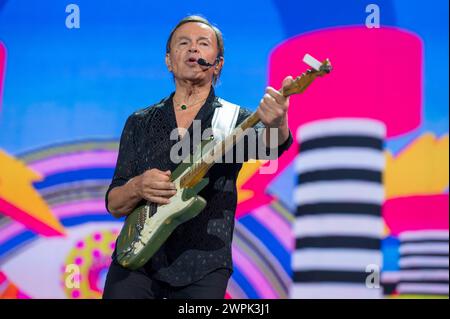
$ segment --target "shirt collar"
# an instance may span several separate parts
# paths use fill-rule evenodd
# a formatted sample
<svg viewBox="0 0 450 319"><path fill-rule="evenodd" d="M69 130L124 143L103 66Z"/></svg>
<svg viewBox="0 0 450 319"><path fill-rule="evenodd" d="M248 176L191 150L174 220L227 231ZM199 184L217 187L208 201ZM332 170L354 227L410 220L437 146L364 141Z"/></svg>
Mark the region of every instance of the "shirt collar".
<svg viewBox="0 0 450 319"><path fill-rule="evenodd" d="M209 94L203 106L201 107L196 116L195 119L204 121L208 120L212 116L214 112L217 107L222 107L222 105L217 97L216 97L214 89L212 85ZM162 111L166 114L167 118L170 122L171 126L176 127L176 122L175 113L173 109L173 97L176 92L172 92L171 95L162 100L158 105L161 111ZM191 124L190 131L192 128Z"/></svg>
<svg viewBox="0 0 450 319"><path fill-rule="evenodd" d="M214 108L218 107L222 107L222 104L218 101L218 97L216 97L214 88L215 87L211 86L209 94L204 104L209 104ZM175 91L168 96L159 103L159 106L164 106L165 108L170 107L168 106L173 107L173 97L175 93Z"/></svg>

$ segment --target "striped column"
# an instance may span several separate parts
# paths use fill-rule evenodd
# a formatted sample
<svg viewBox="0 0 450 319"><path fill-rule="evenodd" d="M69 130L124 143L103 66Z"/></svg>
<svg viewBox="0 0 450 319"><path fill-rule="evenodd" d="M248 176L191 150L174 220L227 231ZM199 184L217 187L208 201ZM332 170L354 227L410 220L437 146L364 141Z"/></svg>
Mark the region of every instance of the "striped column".
<svg viewBox="0 0 450 319"><path fill-rule="evenodd" d="M290 292L290 298L378 298L382 296L382 289L365 285L368 277L375 269L381 271L381 239L383 232L381 209L384 199L384 188L382 182L382 174L385 164L383 152L383 142L385 138L385 124L371 119L354 119L339 118L337 119L315 121L302 126L297 130L297 139L300 144L300 152L297 157L295 167L298 178L294 198L297 208L294 229L296 244L292 258L293 282ZM379 271L373 280L368 282L378 286Z"/></svg>
<svg viewBox="0 0 450 319"><path fill-rule="evenodd" d="M435 296L449 296L449 235L448 231L430 231L410 231L404 232L399 235L400 245L400 255L399 264L400 268L399 277L399 281L397 287L397 292L401 295L424 296L428 295Z"/></svg>

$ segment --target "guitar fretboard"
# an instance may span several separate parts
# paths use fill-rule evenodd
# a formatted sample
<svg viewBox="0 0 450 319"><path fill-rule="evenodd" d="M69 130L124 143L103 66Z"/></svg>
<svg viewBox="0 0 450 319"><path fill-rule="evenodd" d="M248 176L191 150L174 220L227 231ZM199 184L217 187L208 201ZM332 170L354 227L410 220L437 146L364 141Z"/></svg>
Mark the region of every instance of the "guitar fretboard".
<svg viewBox="0 0 450 319"><path fill-rule="evenodd" d="M189 172L182 176L180 183L182 187L191 187L197 183L218 160L230 150L245 136L247 129L255 126L260 120L256 110L231 132L226 138L214 145L213 148L201 156L199 160L192 165Z"/></svg>

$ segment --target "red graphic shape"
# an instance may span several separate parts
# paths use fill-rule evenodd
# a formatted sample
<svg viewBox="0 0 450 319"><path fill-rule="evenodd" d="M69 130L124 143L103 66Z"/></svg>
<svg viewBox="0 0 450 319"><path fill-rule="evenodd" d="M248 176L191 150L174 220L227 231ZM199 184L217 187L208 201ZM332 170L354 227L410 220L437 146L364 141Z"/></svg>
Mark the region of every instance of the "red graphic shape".
<svg viewBox="0 0 450 319"><path fill-rule="evenodd" d="M392 235L396 236L405 231L434 230L449 230L449 194L441 194L443 195L423 196L414 196L387 200L383 207L383 216L388 227Z"/></svg>
<svg viewBox="0 0 450 319"><path fill-rule="evenodd" d="M31 215L27 212L16 206L1 198L0 199L0 212L5 215L13 218L20 221L23 224L29 229L40 235L49 237L54 236L60 236L64 235L64 233L45 223Z"/></svg>

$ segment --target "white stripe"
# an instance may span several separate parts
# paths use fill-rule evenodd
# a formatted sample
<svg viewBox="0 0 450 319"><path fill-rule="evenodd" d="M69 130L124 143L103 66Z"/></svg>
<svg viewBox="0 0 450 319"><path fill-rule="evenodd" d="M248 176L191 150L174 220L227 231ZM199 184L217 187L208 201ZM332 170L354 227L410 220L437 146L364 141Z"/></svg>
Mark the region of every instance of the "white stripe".
<svg viewBox="0 0 450 319"><path fill-rule="evenodd" d="M419 267L433 266L442 267L449 267L449 261L448 257L402 257L404 258L400 258L399 263L400 267L414 267L412 266Z"/></svg>
<svg viewBox="0 0 450 319"><path fill-rule="evenodd" d="M384 190L383 185L369 182L347 181L329 181L325 182L315 182L297 186L294 191L294 200L295 204L309 204L327 202L351 202L373 204L381 204L384 200Z"/></svg>
<svg viewBox="0 0 450 319"><path fill-rule="evenodd" d="M385 140L386 133L386 127L384 123L372 119L354 118L340 118L336 119L322 120L312 122L301 126L297 131L297 141L302 142L313 139L324 137L341 135L360 136L368 136Z"/></svg>
<svg viewBox="0 0 450 319"><path fill-rule="evenodd" d="M298 283L292 285L290 291L290 298L293 299L377 299L382 297L382 288L367 288L364 284L324 283L319 284L313 283Z"/></svg>
<svg viewBox="0 0 450 319"><path fill-rule="evenodd" d="M351 147L332 147L314 150L302 153L300 149L300 153L295 160L295 171L299 174L311 171L333 169L364 169L378 171L383 171L385 166L385 158L383 152L374 149Z"/></svg>
<svg viewBox="0 0 450 319"><path fill-rule="evenodd" d="M303 237L326 236L356 236L376 238L381 238L383 233L383 221L381 217L357 215L326 214L328 215L312 216L304 216L296 218L294 222L294 234L296 238Z"/></svg>
<svg viewBox="0 0 450 319"><path fill-rule="evenodd" d="M402 270L404 271L382 272L382 282L387 283L396 283L402 280L422 281L433 280L449 280L449 272L445 270Z"/></svg>
<svg viewBox="0 0 450 319"><path fill-rule="evenodd" d="M447 243L410 243L401 245L400 246L399 252L404 254L407 253L422 253L426 254L437 253L448 254L449 252L449 244Z"/></svg>
<svg viewBox="0 0 450 319"><path fill-rule="evenodd" d="M416 280L420 281L433 280L449 280L449 272L445 270L406 270L404 271L400 271L400 280Z"/></svg>
<svg viewBox="0 0 450 319"><path fill-rule="evenodd" d="M376 266L381 267L382 260L382 256L379 251L356 249L303 249L292 252L292 268L297 271L316 270L356 271L365 272L368 266ZM370 273L372 270L368 270Z"/></svg>
<svg viewBox="0 0 450 319"><path fill-rule="evenodd" d="M399 233L399 237L400 241L422 240L441 240L445 241L445 240L449 241L449 235L448 231L408 231L400 234Z"/></svg>
<svg viewBox="0 0 450 319"><path fill-rule="evenodd" d="M449 285L447 284L417 284L404 283L397 285L397 289L400 294L404 294L413 293L418 294L422 293L439 294L449 294Z"/></svg>
<svg viewBox="0 0 450 319"><path fill-rule="evenodd" d="M397 283L400 279L400 272L398 271L383 271L381 274L381 280L382 282L387 284L390 283Z"/></svg>

